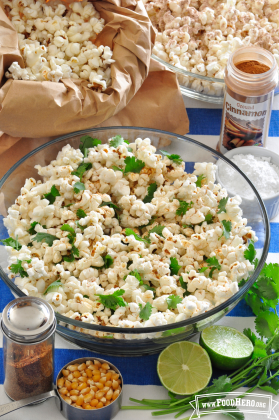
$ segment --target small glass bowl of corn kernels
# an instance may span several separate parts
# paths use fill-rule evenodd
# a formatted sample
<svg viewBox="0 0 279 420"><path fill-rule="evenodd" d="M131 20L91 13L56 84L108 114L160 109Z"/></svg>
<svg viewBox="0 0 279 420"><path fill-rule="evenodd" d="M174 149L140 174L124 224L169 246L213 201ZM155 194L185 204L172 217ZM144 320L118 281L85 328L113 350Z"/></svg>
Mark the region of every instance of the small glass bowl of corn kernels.
<svg viewBox="0 0 279 420"><path fill-rule="evenodd" d="M88 357L75 360L69 363L62 368L57 377L57 390L61 398L68 404L78 409L91 410L97 410L102 412L101 419L113 418L119 410L121 406L123 383L123 379L119 370L109 362L98 358ZM96 418L95 414L91 418Z"/></svg>

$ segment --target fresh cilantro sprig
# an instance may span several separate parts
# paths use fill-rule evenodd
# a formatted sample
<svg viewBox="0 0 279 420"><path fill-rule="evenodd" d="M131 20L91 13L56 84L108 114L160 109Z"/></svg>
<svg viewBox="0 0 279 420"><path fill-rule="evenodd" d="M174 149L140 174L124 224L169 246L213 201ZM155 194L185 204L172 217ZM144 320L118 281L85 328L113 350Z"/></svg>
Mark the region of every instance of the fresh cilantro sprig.
<svg viewBox="0 0 279 420"><path fill-rule="evenodd" d="M125 235L128 236L132 236L130 235L134 236L135 239L142 242L147 243L145 244L149 243L149 240L141 237L137 234L131 229L130 228L126 228L125 231Z"/></svg>
<svg viewBox="0 0 279 420"><path fill-rule="evenodd" d="M202 184L202 180L206 178L202 173L201 176L200 174L197 178L197 181L195 183L197 187L201 188Z"/></svg>
<svg viewBox="0 0 279 420"><path fill-rule="evenodd" d="M101 140L92 138L91 136L87 135L80 137L80 143L79 148L83 154L85 158L88 156L88 149L91 148L95 147L99 144L102 144Z"/></svg>
<svg viewBox="0 0 279 420"><path fill-rule="evenodd" d="M248 246L248 248L244 251L244 255L245 259L249 260L251 264L255 259L256 257L256 251L254 246L254 242L252 240Z"/></svg>
<svg viewBox="0 0 279 420"><path fill-rule="evenodd" d="M226 207L229 197L225 197L227 198L222 198L219 203L218 205L218 209L219 209L217 213L218 214L223 213L221 212L225 212L226 214L227 210L226 212Z"/></svg>
<svg viewBox="0 0 279 420"><path fill-rule="evenodd" d="M85 172L86 172L92 168L92 164L88 162L88 163L83 162L83 163L80 164L77 169L72 172L71 173L71 174L79 177L80 179L81 180Z"/></svg>
<svg viewBox="0 0 279 420"><path fill-rule="evenodd" d="M130 144L128 140L124 140L122 136L118 135L117 135L111 139L109 144L111 148L112 147L117 148L119 146L125 143L129 145ZM132 152L134 150L130 147L127 148L129 152Z"/></svg>
<svg viewBox="0 0 279 420"><path fill-rule="evenodd" d="M35 226L38 225L42 226L45 230L46 229L46 225L42 225L38 222L34 221L36 222L32 222L29 229L28 230L29 234L31 235L35 235L37 233L35 229Z"/></svg>
<svg viewBox="0 0 279 420"><path fill-rule="evenodd" d="M60 229L63 231L69 232L69 235L67 235L69 242L72 246L71 252L69 255L63 256L63 260L67 262L71 262L75 261L75 256L78 257L79 257L79 251L77 247L74 244L76 237L76 233L74 229L68 224L64 224Z"/></svg>
<svg viewBox="0 0 279 420"><path fill-rule="evenodd" d="M85 189L85 187L84 183L80 182L77 182L73 185L74 191L77 195L78 194L82 191L86 190Z"/></svg>
<svg viewBox="0 0 279 420"><path fill-rule="evenodd" d="M46 242L48 246L52 247L54 240L58 240L60 239L55 236L47 233L42 232L38 232L34 238L33 236L32 242L36 241L39 242Z"/></svg>
<svg viewBox="0 0 279 420"><path fill-rule="evenodd" d="M228 239L230 238L230 233L232 228L232 224L231 221L222 220L221 223L223 226L223 231L222 235L218 238L220 240L223 235L226 239Z"/></svg>
<svg viewBox="0 0 279 420"><path fill-rule="evenodd" d="M177 304L181 303L182 302L182 298L178 296L174 295L169 295L166 300L168 305L168 309L171 310L171 309L175 309L177 308Z"/></svg>
<svg viewBox="0 0 279 420"><path fill-rule="evenodd" d="M117 290L112 294L104 295L100 294L96 294L94 295L99 297L98 301L104 305L106 307L114 311L119 307L123 307L127 306L127 304L123 298L122 296L125 292L124 290L120 289L121 290Z"/></svg>
<svg viewBox="0 0 279 420"><path fill-rule="evenodd" d="M181 216L185 215L187 211L191 208L194 203L192 201L189 203L185 202L187 201L178 200L180 204L179 205L178 209L176 211L176 215Z"/></svg>
<svg viewBox="0 0 279 420"><path fill-rule="evenodd" d="M172 277L173 275L177 275L179 271L182 266L179 265L177 259L175 257L171 257L170 260L171 264L170 262L170 269Z"/></svg>
<svg viewBox="0 0 279 420"><path fill-rule="evenodd" d="M139 306L140 308L139 316L141 319L146 321L147 320L150 318L152 311L152 306L148 301L143 308L143 306L140 302Z"/></svg>
<svg viewBox="0 0 279 420"><path fill-rule="evenodd" d="M168 152L161 150L160 151L161 153L169 159L173 161L173 162L177 164L180 164L184 161L183 160L180 156L181 155L173 154L169 154Z"/></svg>
<svg viewBox="0 0 279 420"><path fill-rule="evenodd" d="M209 277L210 278L212 278L213 274L213 273L217 268L217 270L221 270L221 266L217 258L215 256L210 258L208 258L205 262L209 265L207 266L202 267L199 271L201 273L205 272L206 270L210 268Z"/></svg>
<svg viewBox="0 0 279 420"><path fill-rule="evenodd" d="M188 290L187 283L185 282L184 281L181 275L179 278L179 282L181 286L185 291L183 294L183 297L188 296L190 295L190 291L189 293Z"/></svg>
<svg viewBox="0 0 279 420"><path fill-rule="evenodd" d="M2 240L0 240L0 242L2 242L5 246L9 246L16 250L20 250L22 247L22 245L17 241L18 240L11 237L10 237Z"/></svg>
<svg viewBox="0 0 279 420"><path fill-rule="evenodd" d="M154 197L154 194L157 189L157 184L155 183L153 183L149 185L147 189L147 194L142 201L145 203L150 203Z"/></svg>
<svg viewBox="0 0 279 420"><path fill-rule="evenodd" d="M13 264L9 267L10 271L15 274L19 274L21 278L28 277L29 277L27 272L26 272L22 266L22 263L25 262L29 264L30 264L32 260L21 260L17 259L17 262Z"/></svg>
<svg viewBox="0 0 279 420"><path fill-rule="evenodd" d="M45 295L50 292L52 292L56 290L61 286L62 286L62 283L60 279L59 279L55 281L49 285L43 294Z"/></svg>
<svg viewBox="0 0 279 420"><path fill-rule="evenodd" d="M54 203L57 196L60 196L60 194L58 190L54 184L51 188L50 192L43 195L44 198L48 200L50 204L52 204Z"/></svg>
<svg viewBox="0 0 279 420"><path fill-rule="evenodd" d="M82 209L78 209L76 213L76 214L78 218L78 219L85 218L87 216L84 210Z"/></svg>
<svg viewBox="0 0 279 420"><path fill-rule="evenodd" d="M145 163L139 159L135 158L134 156L132 157L128 157L130 156L126 157L124 161L126 165L124 170L124 174L131 172L134 173L140 173L143 168L145 167Z"/></svg>
<svg viewBox="0 0 279 420"><path fill-rule="evenodd" d="M149 237L151 233L155 233L162 237L163 237L163 234L162 233L165 228L165 226L161 225L158 225L154 226L150 231L149 229L148 236Z"/></svg>

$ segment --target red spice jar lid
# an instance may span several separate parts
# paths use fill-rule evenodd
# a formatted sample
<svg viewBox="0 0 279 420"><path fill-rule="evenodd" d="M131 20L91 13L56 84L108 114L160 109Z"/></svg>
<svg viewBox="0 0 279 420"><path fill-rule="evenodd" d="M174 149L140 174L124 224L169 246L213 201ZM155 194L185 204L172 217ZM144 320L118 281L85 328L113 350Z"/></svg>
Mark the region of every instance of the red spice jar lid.
<svg viewBox="0 0 279 420"><path fill-rule="evenodd" d="M2 328L4 333L10 338L16 341L24 343L37 342L44 340L50 335L51 335L56 327L56 320L53 308L44 300L36 297L26 296L11 301L4 309L2 315Z"/></svg>

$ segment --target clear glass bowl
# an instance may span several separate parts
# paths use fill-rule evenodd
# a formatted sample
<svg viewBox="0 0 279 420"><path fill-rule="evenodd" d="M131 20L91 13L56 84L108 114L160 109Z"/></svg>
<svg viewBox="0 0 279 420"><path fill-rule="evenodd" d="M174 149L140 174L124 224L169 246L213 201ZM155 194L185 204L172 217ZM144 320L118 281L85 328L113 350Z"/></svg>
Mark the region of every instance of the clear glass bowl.
<svg viewBox="0 0 279 420"><path fill-rule="evenodd" d="M104 143L113 136L120 134L125 138L134 141L137 137L144 138L149 137L153 145L158 149L163 149L171 153L179 154L185 162L187 172L193 172L194 162L211 162L215 163L220 159L241 175L251 188L255 196L255 206L252 217L243 209L245 216L260 240L256 244L259 261L258 266L244 286L233 296L225 302L205 313L174 324L149 328L126 328L108 327L86 323L67 318L57 313L57 332L66 339L82 347L100 353L123 356L136 356L150 354L158 352L171 343L182 340L187 340L206 327L216 322L234 308L255 281L261 270L268 254L270 235L268 217L263 203L257 191L245 175L233 164L223 156L212 149L190 138L158 130L132 127L110 127L90 129L66 135L39 147L28 154L10 169L0 182L0 234L0 240L9 236L3 225L3 219L9 206L14 203L26 178L32 177L40 179L34 167L37 163L45 167L67 143L78 149L81 135L87 134L100 139ZM23 292L7 276L7 256L4 246L0 246L0 275L16 297L23 296Z"/></svg>
<svg viewBox="0 0 279 420"><path fill-rule="evenodd" d="M213 78L192 73L174 66L161 59L153 54L152 57L159 62L164 65L175 73L177 77L182 95L198 100L211 103L219 104L223 104L224 96L224 92L225 86L224 79ZM279 84L275 90L274 94L277 95L279 92Z"/></svg>

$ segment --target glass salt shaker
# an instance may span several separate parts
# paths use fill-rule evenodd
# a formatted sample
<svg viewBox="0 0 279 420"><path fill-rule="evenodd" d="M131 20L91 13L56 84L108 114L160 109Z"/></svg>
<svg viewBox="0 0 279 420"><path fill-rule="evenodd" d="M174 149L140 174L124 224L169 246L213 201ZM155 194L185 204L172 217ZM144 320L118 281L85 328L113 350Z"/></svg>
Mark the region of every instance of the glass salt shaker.
<svg viewBox="0 0 279 420"><path fill-rule="evenodd" d="M15 401L47 392L52 390L53 378L54 335L56 328L56 320L54 311L50 305L45 301L39 298L26 296L11 301L4 309L2 314L1 327L3 334L4 368L4 389L8 397Z"/></svg>

